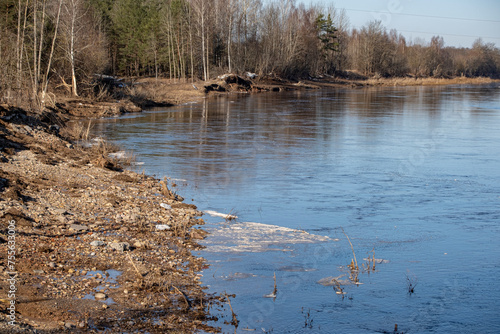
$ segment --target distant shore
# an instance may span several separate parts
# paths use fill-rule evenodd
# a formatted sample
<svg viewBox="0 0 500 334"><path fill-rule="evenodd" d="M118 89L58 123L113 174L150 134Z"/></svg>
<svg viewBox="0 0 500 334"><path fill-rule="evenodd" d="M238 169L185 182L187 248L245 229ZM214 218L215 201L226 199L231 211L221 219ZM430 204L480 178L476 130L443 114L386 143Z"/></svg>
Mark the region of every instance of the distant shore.
<svg viewBox="0 0 500 334"><path fill-rule="evenodd" d="M500 80L480 77L476 78L459 77L453 78L414 78L410 77L398 78L360 78L357 74L350 78L330 77L311 78L297 81L284 79L277 77L257 77L253 79L233 74L227 74L208 81L193 80L187 79L183 80L160 78L120 78L120 83L124 83L125 87L115 90L106 97L98 100L90 98L74 97L59 94L55 95L56 102L51 106L46 106L48 111L66 116L70 118L83 120L97 118L115 116L125 113L136 112L155 107L166 107L201 101L206 98L236 93L254 93L317 89L383 87L414 86L463 85L467 84L476 85L500 82ZM5 109L13 108L13 106L2 105Z"/></svg>
<svg viewBox="0 0 500 334"><path fill-rule="evenodd" d="M331 77L311 78L307 80L288 80L277 77L267 77L251 79L233 74L227 74L207 82L187 80L183 81L166 79L142 78L133 81L131 91L135 94L130 98L134 103L143 108L158 106L170 106L193 102L198 102L205 98L216 95L222 95L234 93L253 93L316 89L377 87L414 86L462 85L469 84L476 85L500 82L500 80L480 77L476 78L459 77L453 78L414 78L410 77L398 78L341 78Z"/></svg>

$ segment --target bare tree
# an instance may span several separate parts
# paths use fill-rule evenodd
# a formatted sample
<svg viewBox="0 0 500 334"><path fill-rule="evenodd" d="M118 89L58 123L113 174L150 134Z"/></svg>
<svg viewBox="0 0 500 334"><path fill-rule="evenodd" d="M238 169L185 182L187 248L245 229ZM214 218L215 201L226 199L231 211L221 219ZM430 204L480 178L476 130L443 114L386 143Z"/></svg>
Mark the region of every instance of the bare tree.
<svg viewBox="0 0 500 334"><path fill-rule="evenodd" d="M85 9L83 0L63 0L63 10L64 14L62 18L62 31L64 36L65 42L63 46L70 67L71 79L71 91L73 96L78 96L77 80L76 75L76 57L77 47L81 52L81 50L90 46L88 45L81 46L82 29L84 28L82 21L88 11Z"/></svg>
<svg viewBox="0 0 500 334"><path fill-rule="evenodd" d="M59 27L60 19L62 4L63 0L59 0L59 3L55 20L55 24L54 33L52 40L50 53L45 74L43 78L43 84L41 100L42 105L46 104L45 103L47 92L49 80L49 74L51 70L51 67L55 48Z"/></svg>

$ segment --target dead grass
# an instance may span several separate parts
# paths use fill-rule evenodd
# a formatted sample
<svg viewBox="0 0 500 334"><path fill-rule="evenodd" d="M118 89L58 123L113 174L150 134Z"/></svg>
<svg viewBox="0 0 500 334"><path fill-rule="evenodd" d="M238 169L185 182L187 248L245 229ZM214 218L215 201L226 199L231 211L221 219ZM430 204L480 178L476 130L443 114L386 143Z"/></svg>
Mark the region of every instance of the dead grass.
<svg viewBox="0 0 500 334"><path fill-rule="evenodd" d="M193 102L199 102L205 96L204 89L205 82L201 81L197 81L193 83L189 80L173 80L162 78L141 78L134 82L133 86L130 89L130 93L141 98L162 103L175 105Z"/></svg>
<svg viewBox="0 0 500 334"><path fill-rule="evenodd" d="M481 77L475 78L462 77L450 78L416 78L407 77L403 78L372 78L363 82L369 85L378 86L431 86L444 85L467 84L484 84L496 82L500 82L500 80L496 80L494 79Z"/></svg>
<svg viewBox="0 0 500 334"><path fill-rule="evenodd" d="M87 121L82 121L67 123L61 130L62 135L73 140L81 140L88 141L90 132L94 125L91 119Z"/></svg>

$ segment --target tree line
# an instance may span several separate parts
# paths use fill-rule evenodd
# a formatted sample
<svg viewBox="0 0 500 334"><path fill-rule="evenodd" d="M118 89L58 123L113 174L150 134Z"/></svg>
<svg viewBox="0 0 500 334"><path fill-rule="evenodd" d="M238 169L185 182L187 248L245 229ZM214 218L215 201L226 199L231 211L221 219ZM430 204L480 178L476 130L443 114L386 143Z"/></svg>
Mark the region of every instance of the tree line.
<svg viewBox="0 0 500 334"><path fill-rule="evenodd" d="M249 72L295 79L325 75L345 76L348 69L365 76L415 76L420 77L479 76L500 77L500 52L496 45L477 39L471 48L445 47L443 37L434 36L429 43L422 41L409 42L395 30L388 31L379 21L373 21L358 29L350 29L346 12L332 7L307 6L294 0L276 0L264 3L259 0L0 0L0 100L11 103L20 99L28 100L31 104L42 105L54 99L50 92L56 89L63 89L73 96L95 94L94 80L96 74L128 76L151 76L185 80L192 79L208 80L226 72L244 73Z"/></svg>

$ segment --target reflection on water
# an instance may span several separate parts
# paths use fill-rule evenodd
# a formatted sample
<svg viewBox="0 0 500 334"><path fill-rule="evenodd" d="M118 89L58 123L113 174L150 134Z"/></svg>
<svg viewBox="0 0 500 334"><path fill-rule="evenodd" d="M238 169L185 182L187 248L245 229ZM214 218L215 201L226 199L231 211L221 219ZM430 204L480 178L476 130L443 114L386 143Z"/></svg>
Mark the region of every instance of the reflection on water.
<svg viewBox="0 0 500 334"><path fill-rule="evenodd" d="M188 180L188 185L179 190L186 198L193 199L200 208L236 214L242 220L297 229L339 240L335 242L290 245L287 252L257 253L203 253L213 266L202 274L211 291L236 293L232 305L240 321L239 333L244 327L275 332L359 333L392 332L396 323L402 332L499 332L500 328L498 317L500 294L493 284L500 272L500 177L500 144L500 88L494 87L420 87L309 91L253 95L234 95L170 109L106 120L98 123L97 131L133 150L148 173ZM316 283L323 278L347 275L346 267L354 255L341 227L348 233L360 263L374 251L377 258L389 260L378 265L375 272L361 272L359 278L363 285L345 287L345 298L339 297L333 289ZM407 294L407 274L419 280L414 294ZM275 300L261 297L272 291L276 271L278 294ZM217 227L217 218L205 217L213 229ZM226 332L233 330L220 322ZM282 268L308 268L295 271ZM210 237L204 242L210 247Z"/></svg>

